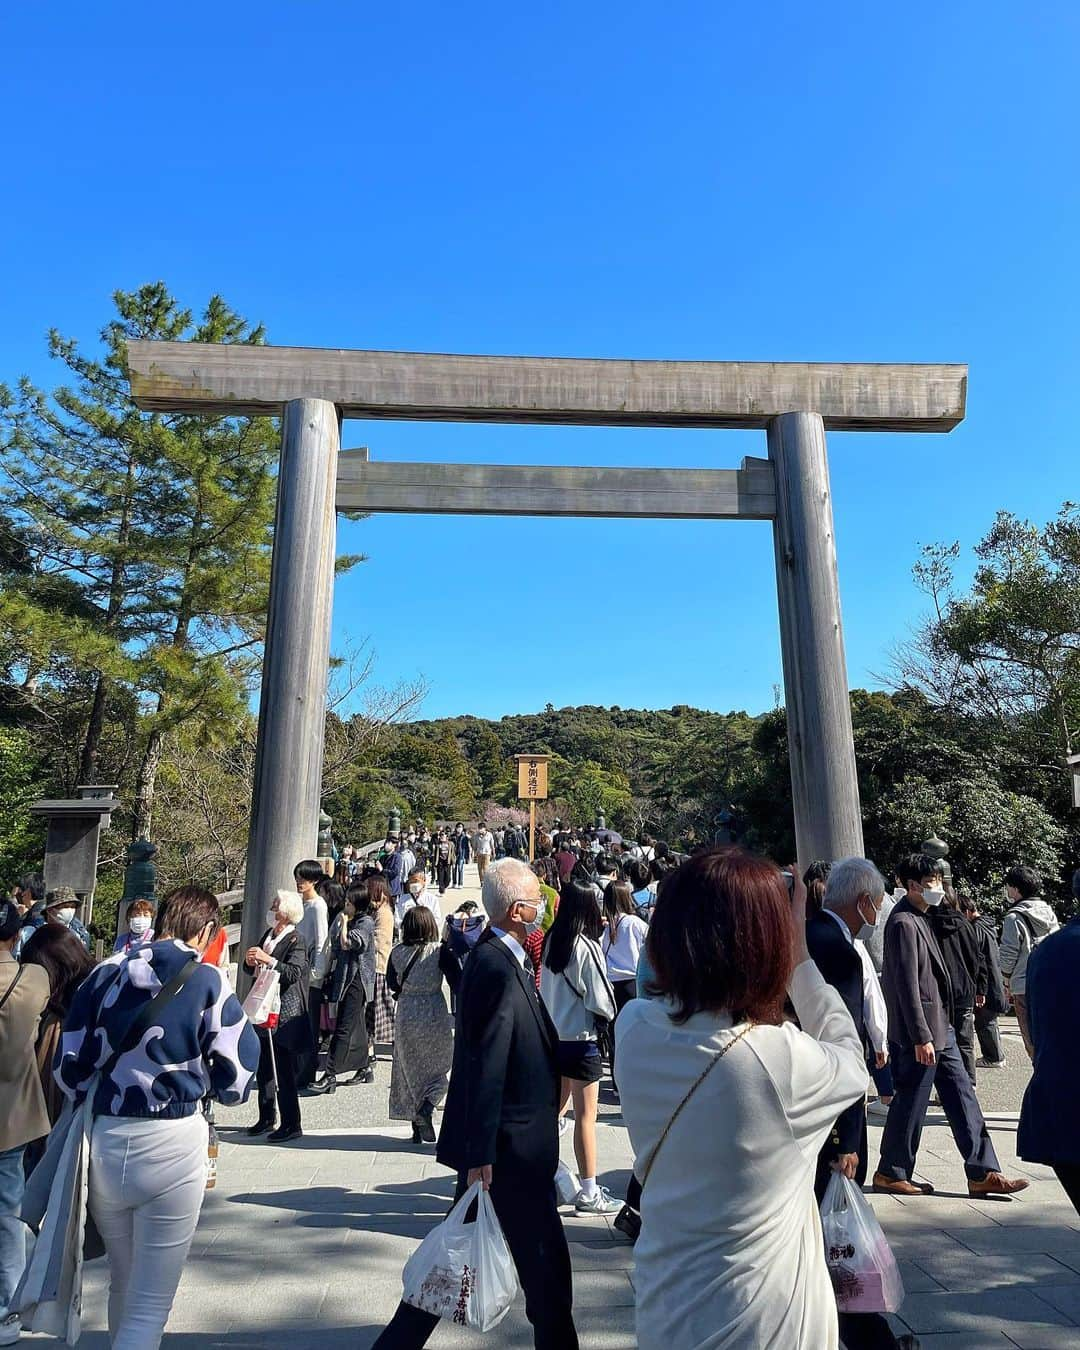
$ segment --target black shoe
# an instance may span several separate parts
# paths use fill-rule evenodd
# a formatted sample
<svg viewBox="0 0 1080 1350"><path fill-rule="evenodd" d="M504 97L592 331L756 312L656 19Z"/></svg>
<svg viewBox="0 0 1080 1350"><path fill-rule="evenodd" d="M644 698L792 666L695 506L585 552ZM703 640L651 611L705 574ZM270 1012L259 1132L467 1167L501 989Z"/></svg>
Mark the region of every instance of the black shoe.
<svg viewBox="0 0 1080 1350"><path fill-rule="evenodd" d="M412 1143L417 1144L423 1142L420 1126L418 1120L414 1119L412 1123Z"/></svg>
<svg viewBox="0 0 1080 1350"><path fill-rule="evenodd" d="M337 1083L336 1076L332 1073L326 1073L321 1081L311 1084L310 1091L320 1095L331 1095L335 1093L337 1088Z"/></svg>
<svg viewBox="0 0 1080 1350"><path fill-rule="evenodd" d="M302 1129L298 1126L286 1126L282 1125L267 1136L267 1142L281 1143L288 1142L302 1137Z"/></svg>
<svg viewBox="0 0 1080 1350"><path fill-rule="evenodd" d="M352 1078L346 1080L345 1085L368 1084L374 1083L375 1077L373 1070L370 1066L357 1071Z"/></svg>
<svg viewBox="0 0 1080 1350"><path fill-rule="evenodd" d="M275 1126L275 1122L272 1118L268 1120L260 1117L253 1125L247 1128L245 1132L248 1137L255 1137L274 1130Z"/></svg>
<svg viewBox="0 0 1080 1350"><path fill-rule="evenodd" d="M432 1118L434 1107L431 1102L425 1101L420 1108L414 1123L419 1130L421 1141L430 1144L436 1142L436 1133L433 1126Z"/></svg>

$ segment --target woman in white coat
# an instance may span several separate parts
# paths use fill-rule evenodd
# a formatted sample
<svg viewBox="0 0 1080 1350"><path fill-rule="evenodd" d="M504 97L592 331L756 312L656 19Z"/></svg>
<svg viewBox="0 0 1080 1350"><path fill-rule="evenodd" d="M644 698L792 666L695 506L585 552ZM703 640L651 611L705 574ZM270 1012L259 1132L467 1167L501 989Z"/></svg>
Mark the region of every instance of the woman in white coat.
<svg viewBox="0 0 1080 1350"><path fill-rule="evenodd" d="M771 862L731 848L697 854L666 880L650 930L647 948L654 972L649 999L634 1000L621 1012L616 1031L624 1114L644 1188L634 1266L639 1350L837 1350L837 1311L827 1269L813 1183L817 1155L839 1113L866 1092L867 1077L860 1039L838 993L825 983L805 948L805 890L796 873L791 899L782 873ZM803 1030L781 1020L784 994L789 993Z"/></svg>

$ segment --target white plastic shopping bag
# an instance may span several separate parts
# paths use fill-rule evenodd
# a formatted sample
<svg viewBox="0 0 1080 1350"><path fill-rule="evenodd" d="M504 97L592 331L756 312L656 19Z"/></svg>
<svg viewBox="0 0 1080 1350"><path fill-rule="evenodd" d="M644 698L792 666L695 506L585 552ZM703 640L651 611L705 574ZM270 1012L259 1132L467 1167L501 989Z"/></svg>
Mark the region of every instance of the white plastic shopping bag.
<svg viewBox="0 0 1080 1350"><path fill-rule="evenodd" d="M846 1313L897 1312L904 1300L904 1288L895 1258L872 1209L855 1183L839 1173L833 1173L820 1206L827 1263L839 1310Z"/></svg>
<svg viewBox="0 0 1080 1350"><path fill-rule="evenodd" d="M518 1283L512 1259L488 1193L476 1182L467 1189L443 1222L430 1232L404 1267L403 1276L403 1301L453 1322L482 1331L491 1330L505 1317L517 1293ZM466 1222L466 1215L474 1201L477 1207L475 1222Z"/></svg>
<svg viewBox="0 0 1080 1350"><path fill-rule="evenodd" d="M254 1026L275 1026L280 1006L280 974L276 971L264 965L256 977L242 1005L244 1012Z"/></svg>

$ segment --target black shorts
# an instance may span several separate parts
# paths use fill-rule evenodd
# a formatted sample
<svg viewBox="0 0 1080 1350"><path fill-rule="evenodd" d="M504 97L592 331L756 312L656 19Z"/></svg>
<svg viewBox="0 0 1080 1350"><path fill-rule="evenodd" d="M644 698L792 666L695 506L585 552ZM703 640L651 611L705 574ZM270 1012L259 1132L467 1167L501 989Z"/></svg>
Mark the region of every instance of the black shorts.
<svg viewBox="0 0 1080 1350"><path fill-rule="evenodd" d="M559 1041L558 1060L560 1073L564 1078L587 1084L600 1081L602 1074L602 1060L596 1040Z"/></svg>

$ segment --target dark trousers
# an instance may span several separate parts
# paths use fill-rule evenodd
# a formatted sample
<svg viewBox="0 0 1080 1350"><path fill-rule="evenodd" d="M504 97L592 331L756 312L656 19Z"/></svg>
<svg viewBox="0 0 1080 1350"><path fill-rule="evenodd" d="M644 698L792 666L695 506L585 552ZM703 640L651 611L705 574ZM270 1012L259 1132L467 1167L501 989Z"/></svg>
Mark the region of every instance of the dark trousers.
<svg viewBox="0 0 1080 1350"><path fill-rule="evenodd" d="M572 1282L570 1256L557 1208L553 1176L495 1161L490 1194L512 1256L525 1297L526 1314L533 1327L536 1350L577 1350L578 1340L572 1317ZM376 1341L373 1350L417 1350L425 1345L440 1318L402 1302L391 1320ZM467 1187L465 1174L459 1174L455 1203Z"/></svg>
<svg viewBox="0 0 1080 1350"><path fill-rule="evenodd" d="M297 1056L298 1082L301 1087L308 1087L314 1080L318 1071L319 1047L321 1042L320 1019L324 999L323 986L310 986L308 998L308 1018L311 1030L310 1047Z"/></svg>
<svg viewBox="0 0 1080 1350"><path fill-rule="evenodd" d="M996 1013L988 1013L984 1006L975 1010L974 1019L975 1031L981 1052L985 1059L992 1062L1000 1062L1005 1058Z"/></svg>
<svg viewBox="0 0 1080 1350"><path fill-rule="evenodd" d="M891 1098L895 1090L891 1067L888 1061L881 1069L876 1066L876 1057L871 1056L868 1062L868 1068L880 1098L887 1097Z"/></svg>
<svg viewBox="0 0 1080 1350"><path fill-rule="evenodd" d="M975 1012L973 1007L962 1007L955 1010L953 1021L953 1027L956 1037L957 1047L966 1071L972 1084L976 1084L975 1021Z"/></svg>
<svg viewBox="0 0 1080 1350"><path fill-rule="evenodd" d="M444 894L450 885L451 879L451 864L447 861L440 860L436 865L436 874L437 882L440 894Z"/></svg>
<svg viewBox="0 0 1080 1350"><path fill-rule="evenodd" d="M838 1314L840 1339L845 1350L889 1350L900 1345L883 1315L875 1313L859 1314L848 1314L842 1312Z"/></svg>
<svg viewBox="0 0 1080 1350"><path fill-rule="evenodd" d="M989 1171L999 1171L999 1163L980 1107L956 1045L955 1034L950 1028L946 1045L936 1056L936 1064L929 1066L920 1065L915 1058L913 1047L890 1044L890 1054L896 1091L884 1127L879 1170L886 1176L901 1180L910 1180L914 1169L925 1115L932 1089L936 1087L969 1180L982 1180Z"/></svg>
<svg viewBox="0 0 1080 1350"><path fill-rule="evenodd" d="M615 998L616 1014L616 1020L624 1007L636 996L636 981L632 979L612 981L612 987ZM610 1047L611 1073L613 1085L618 1091L616 1071L614 1023L610 1029Z"/></svg>
<svg viewBox="0 0 1080 1350"><path fill-rule="evenodd" d="M297 1077L298 1065L295 1052L280 1045L275 1038L273 1050L277 1074L277 1105L282 1126L288 1128L300 1128L301 1122ZM258 1028L260 1044L260 1055L257 1073L259 1112L260 1119L271 1120L275 1119L274 1083L268 1032Z"/></svg>
<svg viewBox="0 0 1080 1350"><path fill-rule="evenodd" d="M1078 1214L1080 1214L1080 1164L1064 1163L1053 1164L1053 1169Z"/></svg>
<svg viewBox="0 0 1080 1350"><path fill-rule="evenodd" d="M345 1072L363 1070L369 1066L370 1056L366 1011L367 1003L363 986L359 978L355 978L339 1001L336 1027L331 1039L326 1066L326 1074L336 1076Z"/></svg>

